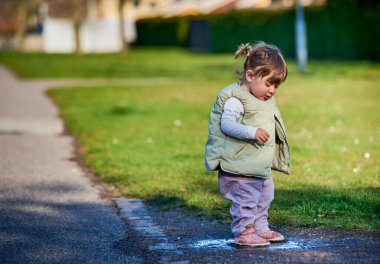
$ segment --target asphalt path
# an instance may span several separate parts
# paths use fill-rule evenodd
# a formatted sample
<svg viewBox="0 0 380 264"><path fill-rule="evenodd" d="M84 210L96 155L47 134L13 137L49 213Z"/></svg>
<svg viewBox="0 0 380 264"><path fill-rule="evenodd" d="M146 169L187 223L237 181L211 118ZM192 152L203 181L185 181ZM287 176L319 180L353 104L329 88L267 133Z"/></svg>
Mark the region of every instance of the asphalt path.
<svg viewBox="0 0 380 264"><path fill-rule="evenodd" d="M99 191L76 161L73 140L70 136L64 134L64 126L59 116L58 110L45 94L46 88L57 85L64 85L65 81L24 81L18 79L4 67L0 67L0 263L138 263L141 259L126 251L119 253L114 246L125 237L126 225L116 212L111 200L101 198Z"/></svg>
<svg viewBox="0 0 380 264"><path fill-rule="evenodd" d="M270 247L257 248L235 245L231 233L229 224L225 224L202 217L191 216L180 209L174 208L166 211L137 199L118 198L117 205L120 210L120 215L126 222L128 226L126 237L117 243L116 248L121 252L132 251L143 259L145 263L213 263L218 264L223 263L230 264L253 263L319 263L323 264L330 263L360 264L365 263L380 263L380 234L375 232L367 232L356 230L349 230L333 228L281 228L270 226L274 230L279 231L285 235L286 241L279 243L271 243Z"/></svg>

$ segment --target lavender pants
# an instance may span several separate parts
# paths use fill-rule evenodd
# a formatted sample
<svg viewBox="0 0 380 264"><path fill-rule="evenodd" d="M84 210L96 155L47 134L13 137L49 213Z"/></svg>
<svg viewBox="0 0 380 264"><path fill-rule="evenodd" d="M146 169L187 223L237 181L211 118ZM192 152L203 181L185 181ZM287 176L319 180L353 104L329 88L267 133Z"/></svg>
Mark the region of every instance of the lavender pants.
<svg viewBox="0 0 380 264"><path fill-rule="evenodd" d="M233 202L230 208L230 212L233 220L231 227L233 235L236 237L245 230L248 225L253 225L256 234L260 234L270 230L268 226L268 210L271 202L274 198L274 186L272 177L268 178L251 177L233 174L219 170L218 178L219 180L220 190L224 197Z"/></svg>

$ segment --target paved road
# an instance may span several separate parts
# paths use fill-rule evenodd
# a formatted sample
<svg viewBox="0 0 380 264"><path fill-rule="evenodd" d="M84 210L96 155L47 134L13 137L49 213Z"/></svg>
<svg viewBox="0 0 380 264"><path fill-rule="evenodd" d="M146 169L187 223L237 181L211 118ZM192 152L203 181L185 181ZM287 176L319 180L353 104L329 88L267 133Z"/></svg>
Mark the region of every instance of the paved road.
<svg viewBox="0 0 380 264"><path fill-rule="evenodd" d="M126 225L120 218L109 200L101 199L98 191L75 161L74 157L73 138L63 134L63 126L55 106L44 94L47 87L65 83L54 81L20 81L4 67L0 67L0 263L135 263L141 260L130 252L117 250L115 246L125 237Z"/></svg>

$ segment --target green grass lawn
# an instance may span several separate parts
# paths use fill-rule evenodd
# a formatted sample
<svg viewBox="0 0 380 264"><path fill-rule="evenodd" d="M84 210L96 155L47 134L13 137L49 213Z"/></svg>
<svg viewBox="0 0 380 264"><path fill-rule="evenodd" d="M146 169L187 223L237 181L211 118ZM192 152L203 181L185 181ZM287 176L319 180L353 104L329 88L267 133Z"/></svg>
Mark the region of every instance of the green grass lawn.
<svg viewBox="0 0 380 264"><path fill-rule="evenodd" d="M234 71L238 63L233 60L233 55L209 55L193 54L174 49L137 49L126 55L86 55L0 54L0 62L8 64L21 76L30 78L53 77L88 77L118 78L141 77L148 81L138 85L131 82L121 86L76 87L50 90L50 94L58 104L70 130L79 140L85 163L92 168L108 183L120 187L127 196L138 197L166 206L180 206L198 214L217 218L226 222L230 221L229 208L230 203L219 194L216 173L208 174L203 164L204 146L207 136L208 116L218 91L235 80ZM320 226L380 230L380 143L380 65L363 62L310 62L308 74L302 76L297 73L295 64L290 62L288 80L279 88L276 98L287 128L292 157L292 176L275 173L275 198L270 210L270 223L286 227ZM173 77L177 81L156 84L153 77ZM32 67L23 64L26 59Z"/></svg>
<svg viewBox="0 0 380 264"><path fill-rule="evenodd" d="M0 62L5 63L20 76L27 78L118 78L141 77L147 78L156 77L174 77L183 76L199 78L217 78L221 75L227 75L234 77L233 73L236 65L231 62L231 55L207 55L195 53L189 53L184 50L175 48L165 49L144 48L144 49L135 48L130 53L112 54L85 54L79 55L32 53L14 53L0 52Z"/></svg>

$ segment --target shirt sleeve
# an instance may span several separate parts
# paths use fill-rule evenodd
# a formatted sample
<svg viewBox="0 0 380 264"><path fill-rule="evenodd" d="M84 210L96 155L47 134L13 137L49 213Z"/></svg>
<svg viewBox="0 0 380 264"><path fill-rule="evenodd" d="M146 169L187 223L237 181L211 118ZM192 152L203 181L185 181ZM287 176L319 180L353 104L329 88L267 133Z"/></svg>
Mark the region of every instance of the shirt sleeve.
<svg viewBox="0 0 380 264"><path fill-rule="evenodd" d="M240 100L234 97L230 97L225 103L221 119L221 128L222 132L232 137L243 139L254 139L257 129L256 127L248 126L240 124L244 114L244 109L243 105Z"/></svg>

